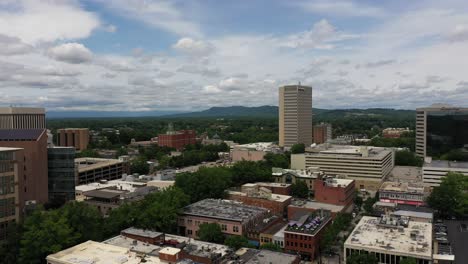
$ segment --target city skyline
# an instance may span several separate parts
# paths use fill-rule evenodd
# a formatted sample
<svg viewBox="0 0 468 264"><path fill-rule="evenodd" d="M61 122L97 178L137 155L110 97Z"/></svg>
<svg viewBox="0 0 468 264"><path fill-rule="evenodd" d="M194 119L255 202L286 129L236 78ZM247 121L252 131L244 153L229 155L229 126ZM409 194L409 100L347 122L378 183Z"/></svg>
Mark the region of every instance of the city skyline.
<svg viewBox="0 0 468 264"><path fill-rule="evenodd" d="M408 109L427 106L437 102L463 106L468 98L468 80L464 74L468 62L461 59L461 55L468 52L468 9L462 1L432 1L377 3L370 1L248 1L243 2L195 1L105 1L99 0L25 1L3 1L0 6L0 105L41 106L50 111L174 111L187 112L201 110L214 106L241 105L245 106L278 105L277 90L280 86L300 83L314 87L314 107L327 109L344 108L367 108L378 107Z"/></svg>

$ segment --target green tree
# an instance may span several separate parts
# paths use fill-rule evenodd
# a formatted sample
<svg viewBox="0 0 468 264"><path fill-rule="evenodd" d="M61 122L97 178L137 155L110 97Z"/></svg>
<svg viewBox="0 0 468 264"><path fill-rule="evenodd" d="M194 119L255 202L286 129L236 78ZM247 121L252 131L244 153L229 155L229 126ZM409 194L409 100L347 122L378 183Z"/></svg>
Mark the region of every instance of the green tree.
<svg viewBox="0 0 468 264"><path fill-rule="evenodd" d="M235 163L231 168L232 174L232 180L234 185L239 186L246 183L255 182L270 182L274 180L272 175L271 168L268 167L262 162L247 161L243 160Z"/></svg>
<svg viewBox="0 0 468 264"><path fill-rule="evenodd" d="M305 152L305 144L301 143L299 144L295 144L291 146L291 153L294 154L300 154Z"/></svg>
<svg viewBox="0 0 468 264"><path fill-rule="evenodd" d="M241 236L234 235L227 237L224 242L225 245L235 249L236 250L243 247L248 247L250 246L248 240L245 236Z"/></svg>
<svg viewBox="0 0 468 264"><path fill-rule="evenodd" d="M282 168L286 169L289 168L290 160L288 155L286 154L281 154L267 153L264 157L264 161L267 167L271 168L275 167Z"/></svg>
<svg viewBox="0 0 468 264"><path fill-rule="evenodd" d="M147 162L146 158L145 158L141 156L130 161L130 169L131 173L146 174L150 173L149 172L149 165Z"/></svg>
<svg viewBox="0 0 468 264"><path fill-rule="evenodd" d="M1 241L0 242L0 255L2 259L2 263L7 264L14 264L18 263L18 259L20 246L20 242L22 233L21 225L15 224L17 223L13 223L8 225L6 232L6 239Z"/></svg>
<svg viewBox="0 0 468 264"><path fill-rule="evenodd" d="M354 198L354 203L357 208L360 209L363 203L363 200L361 196L360 198L360 196L356 194Z"/></svg>
<svg viewBox="0 0 468 264"><path fill-rule="evenodd" d="M67 220L68 224L79 236L79 241L82 242L89 240L99 241L103 238L102 229L102 217L99 212L96 208L87 204L80 202L72 202L64 205L59 211Z"/></svg>
<svg viewBox="0 0 468 264"><path fill-rule="evenodd" d="M309 189L305 181L299 180L296 181L296 182L291 185L291 195L295 197L301 198L305 198L304 199L309 197Z"/></svg>
<svg viewBox="0 0 468 264"><path fill-rule="evenodd" d="M198 235L200 240L209 242L218 243L222 243L224 240L224 236L219 225L215 223L204 223L199 226Z"/></svg>
<svg viewBox="0 0 468 264"><path fill-rule="evenodd" d="M185 193L190 196L191 202L195 202L207 198L225 198L225 190L232 185L232 180L231 172L228 168L220 167L211 168L203 167L197 171L192 173L181 173L176 175L175 186L179 187Z"/></svg>
<svg viewBox="0 0 468 264"><path fill-rule="evenodd" d="M347 258L346 264L377 264L378 262L378 258L377 260L376 256L369 254L353 254L348 257Z"/></svg>
<svg viewBox="0 0 468 264"><path fill-rule="evenodd" d="M262 245L261 244L260 249L264 249L272 251L282 252L282 251L281 247L276 244L272 243L266 243Z"/></svg>
<svg viewBox="0 0 468 264"><path fill-rule="evenodd" d="M76 153L76 157L78 158L83 157L87 157L98 158L100 157L97 151L93 149L86 149Z"/></svg>
<svg viewBox="0 0 468 264"><path fill-rule="evenodd" d="M410 151L404 150L402 151L396 151L395 156L395 165L404 166L414 166L421 167L423 163L423 159L415 155L415 153Z"/></svg>
<svg viewBox="0 0 468 264"><path fill-rule="evenodd" d="M460 216L468 214L468 177L464 176L463 174L450 172L447 176L443 177L440 186L434 188L432 192L427 199L427 203L438 212L438 214L444 217L447 216Z"/></svg>
<svg viewBox="0 0 468 264"><path fill-rule="evenodd" d="M417 260L413 258L405 258L401 260L400 263L401 264L417 264Z"/></svg>
<svg viewBox="0 0 468 264"><path fill-rule="evenodd" d="M21 239L20 258L20 263L42 263L47 255L54 253L74 245L78 243L79 236L69 225L65 215L58 210L45 211L37 210L26 218L24 225L24 233Z"/></svg>
<svg viewBox="0 0 468 264"><path fill-rule="evenodd" d="M370 215L374 214L374 210L373 206L378 200L378 194L376 194L376 197L372 198L370 197L365 200L363 204L363 208L366 213Z"/></svg>

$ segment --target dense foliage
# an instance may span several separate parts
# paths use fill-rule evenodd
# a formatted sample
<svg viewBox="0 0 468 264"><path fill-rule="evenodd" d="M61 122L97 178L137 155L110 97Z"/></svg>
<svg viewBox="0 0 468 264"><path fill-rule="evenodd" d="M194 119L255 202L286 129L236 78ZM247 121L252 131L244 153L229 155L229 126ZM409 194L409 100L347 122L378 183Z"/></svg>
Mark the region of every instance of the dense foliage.
<svg viewBox="0 0 468 264"><path fill-rule="evenodd" d="M294 197L300 198L304 198L304 199L309 197L309 189L305 181L299 180L296 181L296 182L291 185L291 195Z"/></svg>
<svg viewBox="0 0 468 264"><path fill-rule="evenodd" d="M219 225L215 223L204 223L199 225L198 236L200 240L215 243L222 243L224 240L224 236Z"/></svg>
<svg viewBox="0 0 468 264"><path fill-rule="evenodd" d="M259 249L264 249L273 251L282 252L282 248L278 245L273 243L265 243L259 247L261 248Z"/></svg>
<svg viewBox="0 0 468 264"><path fill-rule="evenodd" d="M361 254L354 254L348 257L347 256L346 264L377 264L378 262L378 260L376 256L372 254L369 254L363 253Z"/></svg>
<svg viewBox="0 0 468 264"><path fill-rule="evenodd" d="M396 151L395 154L395 165L400 166L414 166L421 167L423 164L423 159L415 155L415 153L410 151L404 150L400 151Z"/></svg>
<svg viewBox="0 0 468 264"><path fill-rule="evenodd" d="M239 236L233 235L228 237L227 237L224 242L224 244L236 250L243 247L250 247L250 245L248 239L244 236Z"/></svg>
<svg viewBox="0 0 468 264"><path fill-rule="evenodd" d="M468 215L468 178L462 174L456 173L448 173L446 177L443 177L440 186L434 188L431 194L427 199L427 203L436 210L439 215L443 217L454 217L464 216Z"/></svg>
<svg viewBox="0 0 468 264"><path fill-rule="evenodd" d="M331 226L328 227L325 232L320 242L321 247L324 252L328 252L331 251L331 246L337 242L338 234L342 231L346 230L351 222L352 218L350 214L338 213Z"/></svg>
<svg viewBox="0 0 468 264"><path fill-rule="evenodd" d="M294 154L300 154L305 152L305 145L301 143L302 144L295 144L291 146L291 153Z"/></svg>

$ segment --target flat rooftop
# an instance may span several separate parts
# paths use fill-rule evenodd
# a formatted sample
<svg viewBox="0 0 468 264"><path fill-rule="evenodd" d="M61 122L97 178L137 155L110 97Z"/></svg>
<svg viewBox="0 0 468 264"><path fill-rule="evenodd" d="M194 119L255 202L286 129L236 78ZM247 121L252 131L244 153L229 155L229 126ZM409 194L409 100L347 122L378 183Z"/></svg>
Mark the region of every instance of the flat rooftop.
<svg viewBox="0 0 468 264"><path fill-rule="evenodd" d="M258 143L253 143L247 144L237 145L233 147L237 150L244 149L260 151L265 151L269 150L273 148L277 148L279 147L272 142L256 142Z"/></svg>
<svg viewBox="0 0 468 264"><path fill-rule="evenodd" d="M259 186L276 187L281 187L286 188L292 185L290 184L284 183L268 182L258 182L253 184L257 184ZM245 185L247 185L246 183Z"/></svg>
<svg viewBox="0 0 468 264"><path fill-rule="evenodd" d="M381 218L375 217L363 216L345 243L345 248L361 249L376 252L384 252L390 254L426 259L430 260L432 257L432 224L428 223L409 221L407 227L392 225L382 225ZM384 224L393 221L387 218Z"/></svg>
<svg viewBox="0 0 468 264"><path fill-rule="evenodd" d="M103 241L103 243L120 247L128 249L133 252L145 254L153 256L158 256L159 251L163 248L162 247L155 245L138 241L134 239L126 237L122 235L119 235Z"/></svg>
<svg viewBox="0 0 468 264"><path fill-rule="evenodd" d="M115 165L124 162L118 159L113 159L95 158L91 158L85 157L83 158L77 158L76 157L75 162L77 165L79 173L87 171L94 170L100 168Z"/></svg>
<svg viewBox="0 0 468 264"><path fill-rule="evenodd" d="M307 169L303 170L288 169L276 168L272 168L272 175L275 176L282 176L285 174L291 174L297 177L303 178L314 179L318 178L319 175L323 174L318 167L308 167Z"/></svg>
<svg viewBox="0 0 468 264"><path fill-rule="evenodd" d="M359 157L363 158L371 158L382 159L392 151L382 147L366 146L340 145L321 144L314 147L307 148L305 154L308 155L320 155L318 154L327 155L331 155L347 157L351 156L359 158ZM367 157L364 153L368 153Z"/></svg>
<svg viewBox="0 0 468 264"><path fill-rule="evenodd" d="M455 168L468 169L468 162L458 162L454 161L438 160L432 160L430 163L426 162L424 163L423 168L442 168L440 169L449 168Z"/></svg>
<svg viewBox="0 0 468 264"><path fill-rule="evenodd" d="M138 264L143 262L141 257L125 248L108 244L91 241L87 241L70 248L66 249L54 254L47 256L47 261L52 263L71 264L123 264L121 263L130 264ZM143 261L148 264L156 264L165 263L167 262L160 261L158 257L146 256Z"/></svg>
<svg viewBox="0 0 468 264"><path fill-rule="evenodd" d="M379 190L379 191L396 192L408 193L419 194L424 194L426 189L422 186L420 186L406 182L383 182L381 186Z"/></svg>
<svg viewBox="0 0 468 264"><path fill-rule="evenodd" d="M228 194L231 195L235 195L248 197L252 198L263 199L276 202L284 202L292 198L292 196L284 195L277 194L271 193L271 195L266 196L259 194L261 193L252 194L248 194L243 192L235 191L228 191Z"/></svg>
<svg viewBox="0 0 468 264"><path fill-rule="evenodd" d="M324 227L331 219L331 215L330 211L324 210L319 210L309 213L303 215L297 219L289 221L287 226L284 232L294 233L298 233L305 234L314 235Z"/></svg>
<svg viewBox="0 0 468 264"><path fill-rule="evenodd" d="M0 107L0 114L45 114L45 108L41 108L25 107Z"/></svg>
<svg viewBox="0 0 468 264"><path fill-rule="evenodd" d="M250 220L250 219L262 214L265 214L268 210L264 208L253 206L245 205L239 202L226 200L209 199L205 199L187 206L183 210L183 214L187 215L220 219L231 221L245 222Z"/></svg>
<svg viewBox="0 0 468 264"><path fill-rule="evenodd" d="M81 193L89 191L116 187L117 189L131 192L135 191L136 188L147 186L147 184L143 182L135 182L116 180L110 180L112 181L101 182L97 182L81 185L76 186L74 190L78 193Z"/></svg>
<svg viewBox="0 0 468 264"><path fill-rule="evenodd" d="M394 166L394 167L390 175L390 177L394 179L394 180L398 179L398 181L406 181L410 182L415 181L421 181L422 176L422 172L421 167L409 166Z"/></svg>
<svg viewBox="0 0 468 264"><path fill-rule="evenodd" d="M344 179L332 177L328 177L324 179L327 186L330 187L340 187L345 188L351 184L354 180L350 179Z"/></svg>
<svg viewBox="0 0 468 264"><path fill-rule="evenodd" d="M150 230L142 229L138 228L131 227L121 231L121 233L122 233L139 236L149 238L157 238L164 234L163 233Z"/></svg>
<svg viewBox="0 0 468 264"><path fill-rule="evenodd" d="M235 252L241 259L242 263L249 264L269 264L273 263L290 264L294 262L298 257L297 255L294 255L278 252L267 250L261 250L246 248L242 248Z"/></svg>
<svg viewBox="0 0 468 264"><path fill-rule="evenodd" d="M323 209L328 210L334 213L341 212L344 208L344 206L330 204L318 202L316 201L315 201L293 200L290 206L300 207L302 208L319 210L317 209Z"/></svg>

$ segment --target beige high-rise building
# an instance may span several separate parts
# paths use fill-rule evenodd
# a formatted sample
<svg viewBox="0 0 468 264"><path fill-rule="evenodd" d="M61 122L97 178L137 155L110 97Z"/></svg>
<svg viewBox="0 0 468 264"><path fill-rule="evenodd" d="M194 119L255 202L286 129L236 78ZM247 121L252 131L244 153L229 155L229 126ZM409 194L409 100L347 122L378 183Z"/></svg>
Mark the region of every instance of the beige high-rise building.
<svg viewBox="0 0 468 264"><path fill-rule="evenodd" d="M67 128L63 129L58 129L57 132L57 145L63 147L75 147L75 149L79 151L87 149L89 142L89 129L87 128Z"/></svg>
<svg viewBox="0 0 468 264"><path fill-rule="evenodd" d="M282 147L291 147L292 145L302 143L309 147L312 143L312 87L304 86L300 85L292 85L284 86L279 88L279 145Z"/></svg>
<svg viewBox="0 0 468 264"><path fill-rule="evenodd" d="M45 108L37 108L15 107L0 107L0 129L46 129L46 125Z"/></svg>

